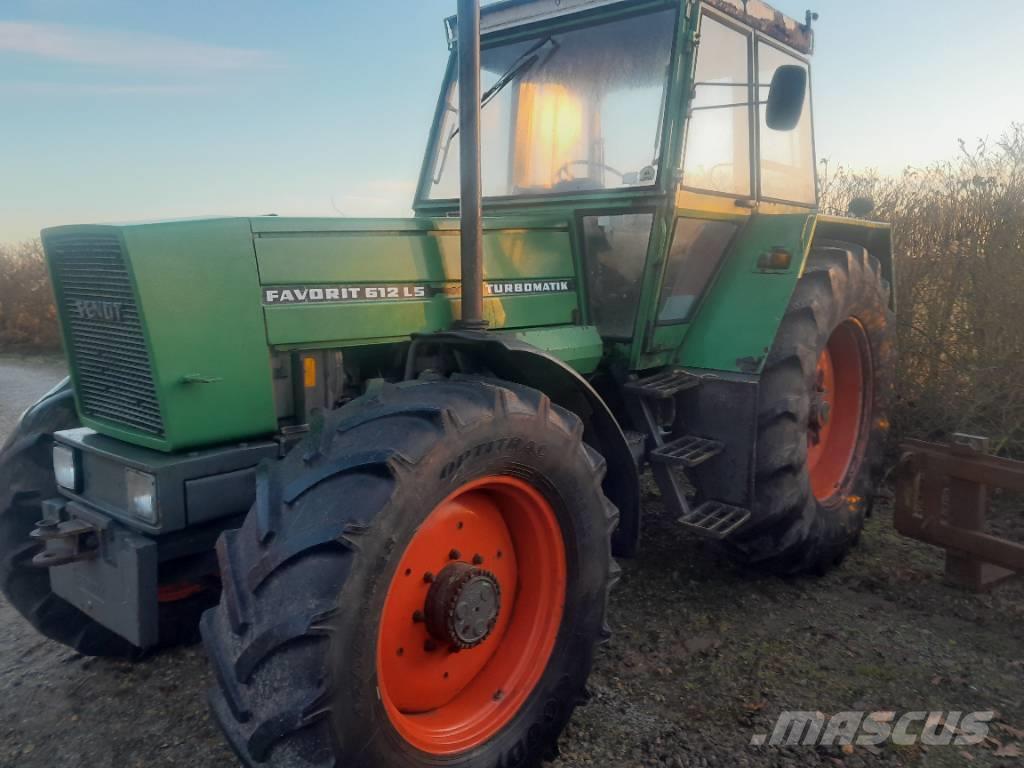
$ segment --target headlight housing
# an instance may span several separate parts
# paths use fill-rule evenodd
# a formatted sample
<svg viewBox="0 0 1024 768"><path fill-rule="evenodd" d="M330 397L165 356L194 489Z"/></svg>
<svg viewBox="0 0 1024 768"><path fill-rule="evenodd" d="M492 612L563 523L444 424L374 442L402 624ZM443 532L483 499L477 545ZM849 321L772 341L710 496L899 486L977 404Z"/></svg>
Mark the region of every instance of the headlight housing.
<svg viewBox="0 0 1024 768"><path fill-rule="evenodd" d="M159 519L159 511L157 506L156 485L156 480L153 475L126 467L125 474L125 484L127 501L130 511L142 520L152 525L156 525Z"/></svg>
<svg viewBox="0 0 1024 768"><path fill-rule="evenodd" d="M52 456L55 479L58 486L73 493L79 493L81 489L81 474L79 457L77 451L65 445L55 444L52 450Z"/></svg>

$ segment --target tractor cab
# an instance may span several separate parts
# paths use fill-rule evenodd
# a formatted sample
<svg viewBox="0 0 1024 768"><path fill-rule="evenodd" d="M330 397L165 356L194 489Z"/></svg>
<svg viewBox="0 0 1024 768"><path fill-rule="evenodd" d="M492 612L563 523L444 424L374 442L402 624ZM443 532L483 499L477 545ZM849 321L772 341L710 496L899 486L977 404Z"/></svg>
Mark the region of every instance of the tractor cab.
<svg viewBox="0 0 1024 768"><path fill-rule="evenodd" d="M649 2L515 0L485 6L481 19L481 183L485 216L525 212L565 216L575 236L585 316L634 368L666 362L663 354L679 348L731 246L759 209L807 215L818 204L807 56L813 47L810 27L786 18L759 1ZM460 145L457 19L447 21L452 55L439 102L416 201L417 212L426 215L455 215L459 212Z"/></svg>

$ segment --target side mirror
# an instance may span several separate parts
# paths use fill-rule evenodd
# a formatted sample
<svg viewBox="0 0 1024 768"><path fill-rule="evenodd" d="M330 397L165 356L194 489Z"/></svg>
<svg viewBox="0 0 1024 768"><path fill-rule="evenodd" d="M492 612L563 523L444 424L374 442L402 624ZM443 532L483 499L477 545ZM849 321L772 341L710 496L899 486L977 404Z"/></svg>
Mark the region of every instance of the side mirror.
<svg viewBox="0 0 1024 768"><path fill-rule="evenodd" d="M783 65L778 68L773 76L767 101L766 120L768 128L779 131L790 131L796 128L800 121L806 99L808 83L808 73L804 67L797 65Z"/></svg>
<svg viewBox="0 0 1024 768"><path fill-rule="evenodd" d="M853 216L859 218L866 218L875 210L875 204L872 198L865 196L854 197L850 202L847 211Z"/></svg>

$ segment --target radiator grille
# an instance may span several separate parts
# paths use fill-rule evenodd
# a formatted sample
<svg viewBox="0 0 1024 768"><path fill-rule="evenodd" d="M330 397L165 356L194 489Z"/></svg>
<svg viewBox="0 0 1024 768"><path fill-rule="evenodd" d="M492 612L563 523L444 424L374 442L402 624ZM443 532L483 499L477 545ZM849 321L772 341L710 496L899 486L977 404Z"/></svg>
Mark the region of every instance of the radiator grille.
<svg viewBox="0 0 1024 768"><path fill-rule="evenodd" d="M46 247L55 275L59 305L67 324L69 352L78 375L77 392L80 407L85 415L122 424L155 436L163 436L164 426L155 391L151 364L131 280L127 271L119 238L104 234L73 234L47 237Z"/></svg>

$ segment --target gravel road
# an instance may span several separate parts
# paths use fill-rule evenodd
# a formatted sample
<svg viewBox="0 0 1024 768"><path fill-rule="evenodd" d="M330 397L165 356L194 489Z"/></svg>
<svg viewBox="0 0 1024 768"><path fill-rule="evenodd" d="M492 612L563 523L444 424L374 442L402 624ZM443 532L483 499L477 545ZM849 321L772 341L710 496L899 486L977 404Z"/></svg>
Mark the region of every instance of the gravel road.
<svg viewBox="0 0 1024 768"><path fill-rule="evenodd" d="M1024 750L1024 587L1018 579L987 595L970 595L942 585L940 552L894 535L890 513L884 508L870 521L861 546L840 569L821 579L780 580L737 571L677 529L649 486L645 495L645 546L641 558L624 563L624 578L613 595L613 641L600 652L591 684L591 702L576 714L562 743L562 758L553 768L608 768L738 766L1017 766L1013 744ZM0 766L26 768L132 766L235 766L207 712L203 695L211 677L201 649L185 649L133 664L83 658L39 636L0 599ZM858 747L850 755L837 748L749 747L752 734L768 733L782 710L834 712L849 710L997 710L990 741L978 747ZM0 357L0 441L22 410L63 375L60 361Z"/></svg>

